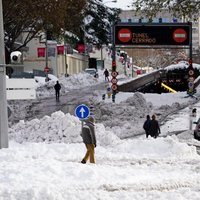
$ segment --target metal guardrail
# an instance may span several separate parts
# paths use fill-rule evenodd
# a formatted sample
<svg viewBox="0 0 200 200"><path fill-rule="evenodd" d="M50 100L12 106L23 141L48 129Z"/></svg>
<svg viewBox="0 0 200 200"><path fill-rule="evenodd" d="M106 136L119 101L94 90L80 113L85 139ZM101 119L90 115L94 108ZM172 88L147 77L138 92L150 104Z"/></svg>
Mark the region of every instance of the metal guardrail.
<svg viewBox="0 0 200 200"><path fill-rule="evenodd" d="M196 88L200 83L200 76L198 77L197 78L194 82L194 88Z"/></svg>
<svg viewBox="0 0 200 200"><path fill-rule="evenodd" d="M118 85L118 91L129 92L133 92L140 88L153 82L154 82L161 77L161 71L159 70L157 71L155 71L151 73L147 74L143 76L141 76L129 82L121 84L122 85Z"/></svg>

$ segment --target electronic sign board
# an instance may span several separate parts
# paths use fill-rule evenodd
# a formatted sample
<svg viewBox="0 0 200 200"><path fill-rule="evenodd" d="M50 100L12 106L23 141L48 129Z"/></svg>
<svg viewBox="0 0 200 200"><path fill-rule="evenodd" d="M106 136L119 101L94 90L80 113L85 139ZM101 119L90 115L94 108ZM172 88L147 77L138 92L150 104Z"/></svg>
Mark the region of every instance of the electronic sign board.
<svg viewBox="0 0 200 200"><path fill-rule="evenodd" d="M189 46L190 44L191 24L187 23L182 23L176 24L178 23L162 24L152 24L146 23L138 24L140 23L135 24L133 23L127 24L120 23L122 24L116 24L114 28L114 42L116 46L142 46L146 45L151 46L169 45L176 46Z"/></svg>

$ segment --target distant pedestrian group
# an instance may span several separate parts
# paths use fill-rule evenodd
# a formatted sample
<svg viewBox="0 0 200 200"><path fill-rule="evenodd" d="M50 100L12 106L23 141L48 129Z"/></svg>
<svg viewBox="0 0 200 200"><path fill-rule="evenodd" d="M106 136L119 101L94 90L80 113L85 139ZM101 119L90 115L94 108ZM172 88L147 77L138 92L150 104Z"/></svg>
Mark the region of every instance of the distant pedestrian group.
<svg viewBox="0 0 200 200"><path fill-rule="evenodd" d="M160 129L158 121L156 120L156 116L154 115L152 115L152 119L151 120L149 115L147 115L146 120L143 125L143 127L146 133L146 137L147 139L149 135L152 137L157 138L160 133Z"/></svg>

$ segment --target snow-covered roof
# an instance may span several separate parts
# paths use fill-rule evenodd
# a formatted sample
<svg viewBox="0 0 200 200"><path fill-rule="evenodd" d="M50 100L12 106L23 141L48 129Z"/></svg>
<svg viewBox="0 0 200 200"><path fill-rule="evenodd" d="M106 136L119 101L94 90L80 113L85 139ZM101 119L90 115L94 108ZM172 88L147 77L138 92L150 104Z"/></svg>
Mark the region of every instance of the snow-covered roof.
<svg viewBox="0 0 200 200"><path fill-rule="evenodd" d="M177 69L184 69L188 68L189 64L187 61L180 61L179 63L170 65L165 68L166 71L171 71ZM193 63L193 68L196 69L200 70L200 64Z"/></svg>

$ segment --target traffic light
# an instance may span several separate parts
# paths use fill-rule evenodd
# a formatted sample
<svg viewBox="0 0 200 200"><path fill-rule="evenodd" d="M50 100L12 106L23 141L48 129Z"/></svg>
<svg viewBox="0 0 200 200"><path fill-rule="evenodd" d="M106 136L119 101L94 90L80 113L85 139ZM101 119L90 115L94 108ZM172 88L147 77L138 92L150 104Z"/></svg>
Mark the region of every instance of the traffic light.
<svg viewBox="0 0 200 200"><path fill-rule="evenodd" d="M102 96L102 100L105 100L105 96L107 95L103 94Z"/></svg>
<svg viewBox="0 0 200 200"><path fill-rule="evenodd" d="M21 62L21 58L22 54L20 51L15 51L10 54L10 58L12 63L20 63Z"/></svg>
<svg viewBox="0 0 200 200"><path fill-rule="evenodd" d="M159 18L159 23L162 23L162 18Z"/></svg>

